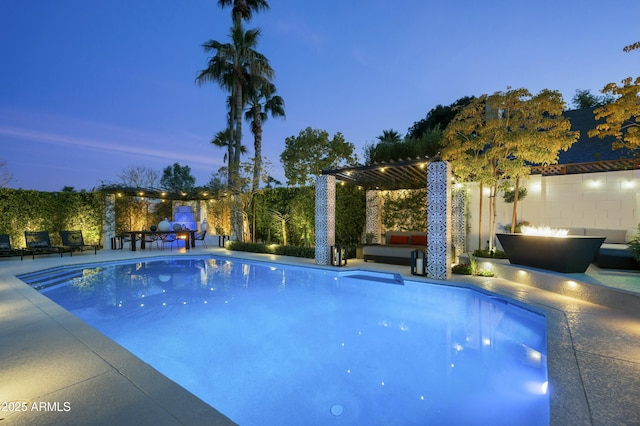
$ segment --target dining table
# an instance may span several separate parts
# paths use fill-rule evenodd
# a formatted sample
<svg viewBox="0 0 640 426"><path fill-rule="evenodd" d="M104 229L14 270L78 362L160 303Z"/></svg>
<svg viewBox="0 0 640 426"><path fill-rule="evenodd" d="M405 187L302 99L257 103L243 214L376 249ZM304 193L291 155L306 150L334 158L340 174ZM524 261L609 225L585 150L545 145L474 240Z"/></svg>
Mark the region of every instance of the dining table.
<svg viewBox="0 0 640 426"><path fill-rule="evenodd" d="M130 231L126 232L130 235L131 241L131 251L136 251L138 237L140 237L140 249L146 249L147 236L157 236L161 238L164 236L171 234L175 234L178 240L185 240L185 249L195 248L195 238L196 230L181 230L161 231L157 230L153 231L149 230L141 230L137 231Z"/></svg>

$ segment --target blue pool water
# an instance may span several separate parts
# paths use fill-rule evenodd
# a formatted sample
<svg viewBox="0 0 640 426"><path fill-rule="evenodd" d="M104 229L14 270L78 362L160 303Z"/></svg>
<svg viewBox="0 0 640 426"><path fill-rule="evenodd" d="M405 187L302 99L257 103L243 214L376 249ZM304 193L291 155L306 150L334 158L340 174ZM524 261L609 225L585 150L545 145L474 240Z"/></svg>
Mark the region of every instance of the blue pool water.
<svg viewBox="0 0 640 426"><path fill-rule="evenodd" d="M543 425L549 424L545 323L544 317L496 298L467 289L405 281L391 275L370 274L362 271L348 273L222 258L186 258L182 257L131 263L108 263L61 269L20 277L41 292L121 345L241 425L287 424L400 425L444 424Z"/></svg>

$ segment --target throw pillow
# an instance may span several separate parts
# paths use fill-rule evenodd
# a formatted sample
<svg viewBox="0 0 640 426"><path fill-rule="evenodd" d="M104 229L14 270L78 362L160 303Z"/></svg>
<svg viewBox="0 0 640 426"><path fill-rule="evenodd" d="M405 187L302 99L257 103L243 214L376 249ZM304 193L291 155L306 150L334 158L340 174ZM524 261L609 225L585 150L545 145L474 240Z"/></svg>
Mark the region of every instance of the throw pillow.
<svg viewBox="0 0 640 426"><path fill-rule="evenodd" d="M391 235L389 243L392 244L408 244L409 242L409 236L399 235Z"/></svg>
<svg viewBox="0 0 640 426"><path fill-rule="evenodd" d="M411 238L411 244L414 245L421 245L426 246L427 242L427 236L425 235L412 235Z"/></svg>

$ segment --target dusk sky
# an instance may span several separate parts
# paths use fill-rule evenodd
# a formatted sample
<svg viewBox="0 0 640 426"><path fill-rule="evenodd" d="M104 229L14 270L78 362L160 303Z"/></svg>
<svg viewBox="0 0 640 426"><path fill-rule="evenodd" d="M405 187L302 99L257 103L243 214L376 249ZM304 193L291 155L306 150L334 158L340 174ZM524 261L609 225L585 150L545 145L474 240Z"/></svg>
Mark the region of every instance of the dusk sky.
<svg viewBox="0 0 640 426"><path fill-rule="evenodd" d="M298 135L306 126L344 135L362 159L364 145L373 143L383 130L394 129L403 134L437 104L448 105L462 97L522 87L536 93L545 88L561 91L568 106L577 89L587 89L596 95L605 84L640 75L640 52L623 53L623 47L640 40L640 2L636 0L539 0L535 1L323 0L268 0L271 10L256 15L246 26L263 29L258 50L267 56L276 72L275 83L286 104L286 120L270 118L265 124L263 153L272 164L272 176L286 183L279 158L286 137ZM9 187L54 191L70 185L78 190L118 182L117 173L131 166L143 166L159 170L176 162L191 167L197 185L204 185L223 164L224 151L208 143L213 135L225 127L227 94L214 84L198 86L194 81L198 71L206 67L208 57L201 45L211 39L227 43L232 11L218 8L216 0L0 0L0 156L14 177ZM247 123L242 141L250 149L254 143Z"/></svg>

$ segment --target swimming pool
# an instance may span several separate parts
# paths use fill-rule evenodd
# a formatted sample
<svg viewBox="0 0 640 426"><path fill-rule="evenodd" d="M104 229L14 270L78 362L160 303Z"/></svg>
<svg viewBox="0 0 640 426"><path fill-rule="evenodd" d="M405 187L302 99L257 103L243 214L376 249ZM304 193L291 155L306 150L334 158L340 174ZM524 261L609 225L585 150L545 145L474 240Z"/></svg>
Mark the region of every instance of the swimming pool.
<svg viewBox="0 0 640 426"><path fill-rule="evenodd" d="M315 268L289 266L216 257L198 258L178 257L131 263L113 263L61 269L20 277L41 292L240 424L549 424L549 398L547 390L545 318L501 300L467 289L405 281L395 276L354 271L345 273Z"/></svg>

